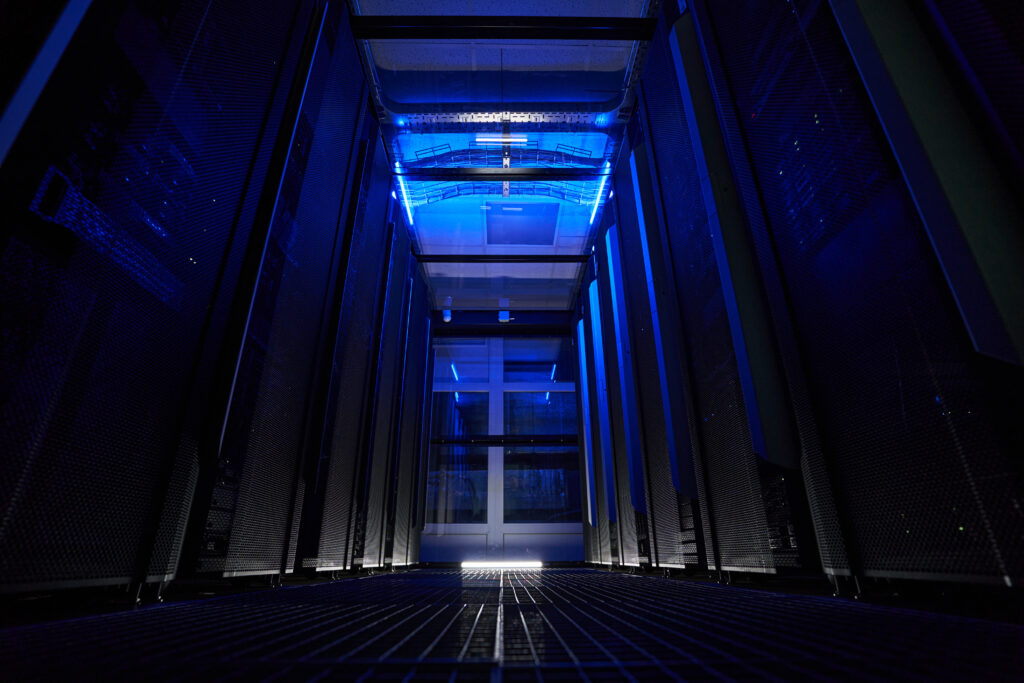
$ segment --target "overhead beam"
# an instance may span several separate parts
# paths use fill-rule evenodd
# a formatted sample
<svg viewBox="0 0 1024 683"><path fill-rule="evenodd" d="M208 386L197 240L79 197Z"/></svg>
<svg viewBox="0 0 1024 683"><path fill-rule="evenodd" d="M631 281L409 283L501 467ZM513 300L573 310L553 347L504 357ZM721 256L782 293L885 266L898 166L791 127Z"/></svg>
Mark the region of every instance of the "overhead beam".
<svg viewBox="0 0 1024 683"><path fill-rule="evenodd" d="M657 18L495 16L452 16L354 15L349 17L352 34L358 40L398 39L405 40L458 40L462 39L519 40L649 41L653 39Z"/></svg>
<svg viewBox="0 0 1024 683"><path fill-rule="evenodd" d="M495 322L494 324L472 325L446 324L433 329L433 338L503 337L538 338L547 338L568 336L572 329L568 326L526 325L503 324Z"/></svg>
<svg viewBox="0 0 1024 683"><path fill-rule="evenodd" d="M410 180L427 181L475 181L479 182L496 181L580 181L597 180L610 173L610 169L533 167L502 168L498 167L466 167L444 168L431 167L433 168L404 168L395 174Z"/></svg>
<svg viewBox="0 0 1024 683"><path fill-rule="evenodd" d="M563 255L541 254L536 255L524 254L509 255L505 254L473 254L469 255L421 254L414 253L415 258L421 263L514 263L586 263L589 259L590 255Z"/></svg>
<svg viewBox="0 0 1024 683"><path fill-rule="evenodd" d="M578 435L483 435L475 437L446 438L436 437L431 439L431 443L435 445L491 446L536 445L574 445L578 443Z"/></svg>

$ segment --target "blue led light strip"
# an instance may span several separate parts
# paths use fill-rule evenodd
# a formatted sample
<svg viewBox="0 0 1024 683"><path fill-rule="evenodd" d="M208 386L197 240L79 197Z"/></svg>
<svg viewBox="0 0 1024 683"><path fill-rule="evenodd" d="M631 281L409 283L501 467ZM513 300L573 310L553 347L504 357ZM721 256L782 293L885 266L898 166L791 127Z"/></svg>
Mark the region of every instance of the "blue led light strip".
<svg viewBox="0 0 1024 683"><path fill-rule="evenodd" d="M597 527L595 479L594 469L589 386L589 379L587 369L586 343L584 322L582 318L577 324L577 344L579 352L580 376L580 395L582 404L583 422L583 444L586 467L587 519L592 527Z"/></svg>
<svg viewBox="0 0 1024 683"><path fill-rule="evenodd" d="M635 154L630 154L629 161L644 266L647 286L648 301L651 313L652 324L651 334L654 339L661 392L661 398L672 482L677 491L681 491L678 457L676 449L675 427L669 390L669 384L661 328L653 270L647 234L646 220L644 214Z"/></svg>
<svg viewBox="0 0 1024 683"><path fill-rule="evenodd" d="M410 227L413 225L413 215L408 193L408 191L403 178L399 173L401 167L400 162L395 162L396 177L397 177L401 192L404 206L407 214Z"/></svg>
<svg viewBox="0 0 1024 683"><path fill-rule="evenodd" d="M606 172L601 181L589 221L589 225L592 225L596 216L597 211L602 202L605 187L610 174L608 171L610 167L609 163L606 161L603 168Z"/></svg>

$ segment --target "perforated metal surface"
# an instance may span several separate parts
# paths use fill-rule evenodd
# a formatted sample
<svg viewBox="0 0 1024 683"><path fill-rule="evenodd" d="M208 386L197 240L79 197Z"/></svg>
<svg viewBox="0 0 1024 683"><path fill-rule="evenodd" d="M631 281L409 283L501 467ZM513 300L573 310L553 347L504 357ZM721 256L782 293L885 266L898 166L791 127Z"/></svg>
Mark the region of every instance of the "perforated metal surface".
<svg viewBox="0 0 1024 683"><path fill-rule="evenodd" d="M647 514L650 536L651 563L657 566L683 566L686 562L684 557L677 491L674 487L669 456L668 435L665 426L665 409L659 383L676 379L659 376L658 357L654 336L662 332L653 328L649 289L655 285L648 281L639 229L648 229L638 223L635 195L628 158L619 165L615 175L618 227L622 260L623 286L627 300L626 308L634 350L633 356L636 372L636 389L642 435L645 482L647 489ZM645 221L657 221L657 215L644 216ZM646 183L641 191L651 192Z"/></svg>
<svg viewBox="0 0 1024 683"><path fill-rule="evenodd" d="M1019 46L1024 43L1024 7L1015 0L934 0L923 5L935 13L940 33L948 32L954 41L961 61L957 64L971 80L976 79L976 86L984 90L990 125L1004 130L995 131L1002 141L1008 138L1015 150L1003 150L1012 156L1020 173L1024 148L1024 102L1019 94L1024 82L1024 62Z"/></svg>
<svg viewBox="0 0 1024 683"><path fill-rule="evenodd" d="M208 393L212 374L204 351L218 346L230 294L252 221L282 103L294 63L288 48L296 2L259 6L240 16L229 5L187 1L158 4L125 3L115 8L91 7L5 163L0 200L5 208L0 288L3 340L0 398L0 497L4 509L0 546L0 581L8 586L78 582L122 582L148 570L160 576L174 571L182 522L193 487L199 415L186 407L190 397ZM170 485L174 500L161 511L162 494ZM165 519L149 561L160 513Z"/></svg>
<svg viewBox="0 0 1024 683"><path fill-rule="evenodd" d="M341 569L351 565L354 489L360 462L365 454L364 430L368 417L376 358L374 343L377 334L379 294L385 285L387 241L380 236L386 220L387 189L390 172L382 148L375 148L371 142L368 153L373 155L367 165L369 171L364 178L358 194L351 249L341 310L327 425L322 457L328 461L322 496L317 505L322 506L322 524L309 556L304 558L304 564L325 569Z"/></svg>
<svg viewBox="0 0 1024 683"><path fill-rule="evenodd" d="M413 491L418 482L419 461L425 436L422 432L423 407L428 398L425 394L427 362L430 349L428 321L429 307L428 294L425 280L414 270L415 279L408 317L408 324L400 421L400 433L394 458L397 464L396 489L393 499L394 512L393 521L393 549L391 555L393 563L397 565L411 564L418 561L418 554L412 554L415 544L412 537L420 534L414 523L414 502L419 491Z"/></svg>
<svg viewBox="0 0 1024 683"><path fill-rule="evenodd" d="M593 317L600 312L592 309L588 297L584 306L584 342L586 346L587 373L591 407L591 425L584 427L591 430L591 443L594 449L592 460L594 484L594 499L592 503L595 507L596 527L585 526L591 536L589 562L608 564L612 562L610 527L615 525L610 521L606 480L609 475L605 470L604 446L599 421L603 419L604 410L600 388L604 380L599 380L599 369L596 364L598 356L595 352L595 343Z"/></svg>
<svg viewBox="0 0 1024 683"><path fill-rule="evenodd" d="M804 680L1006 680L1017 678L1024 665L1024 627L869 605L835 599L790 595L591 570L479 571L417 571L290 588L0 631L0 656L6 676L23 680L56 679L73 672L76 678L202 680L285 678L289 680L437 678L444 679L619 680L741 679Z"/></svg>
<svg viewBox="0 0 1024 683"><path fill-rule="evenodd" d="M637 566L640 562L637 542L636 509L631 498L629 465L624 421L626 417L622 405L622 392L620 386L616 332L612 307L611 285L607 266L601 266L598 271L598 283L603 339L593 341L604 345L605 376L611 429L611 466L614 485L616 520L617 524L613 524L617 541L611 554L613 563ZM607 243L601 239L597 253L598 263L607 264Z"/></svg>
<svg viewBox="0 0 1024 683"><path fill-rule="evenodd" d="M401 425L397 412L401 394L404 345L404 333L411 282L408 276L415 263L410 254L410 238L403 226L397 226L394 235L381 334L372 426L373 440L369 453L368 472L362 502L366 523L363 538L363 567L384 566L385 560L388 510L395 492L395 465L394 454Z"/></svg>
<svg viewBox="0 0 1024 683"><path fill-rule="evenodd" d="M673 262L693 394L691 398L696 419L694 441L700 452L695 461L702 522L709 566L756 570L773 569L783 561L770 541L759 463L752 446L718 267L685 112L668 47L667 27L661 21L643 78L643 91L650 129L650 141L662 191L661 196Z"/></svg>
<svg viewBox="0 0 1024 683"><path fill-rule="evenodd" d="M832 15L825 4L794 3L790 6L742 3L706 3L711 22L704 28L715 33L754 175L763 199L770 235L803 353L808 385L839 510L847 520L850 546L866 574L894 576L958 576L999 582L1024 572L1021 550L1020 482L1008 445L999 443L998 391L979 358L975 357L914 207L904 187ZM809 483L827 498L829 484L820 470Z"/></svg>
<svg viewBox="0 0 1024 683"><path fill-rule="evenodd" d="M350 67L357 54L350 40L327 39L344 29L344 15L338 9L328 12L317 46L276 205L276 211L266 245L218 463L218 484L209 503L212 519L202 545L199 570L228 573L278 573L293 553L295 523L302 517L297 498L300 482L296 479L322 324L328 309L327 299L342 221L346 184L338 180L346 176L361 104L362 75Z"/></svg>

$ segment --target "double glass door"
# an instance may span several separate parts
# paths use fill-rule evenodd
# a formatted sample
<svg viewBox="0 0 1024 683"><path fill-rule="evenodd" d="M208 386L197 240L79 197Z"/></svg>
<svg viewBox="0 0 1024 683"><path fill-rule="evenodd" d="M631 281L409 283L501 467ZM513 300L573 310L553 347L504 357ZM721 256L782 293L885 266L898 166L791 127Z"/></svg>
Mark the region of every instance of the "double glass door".
<svg viewBox="0 0 1024 683"><path fill-rule="evenodd" d="M434 345L434 386L426 499L426 524L422 538L421 561L512 560L570 561L583 559L580 473L573 354L569 338L439 338Z"/></svg>

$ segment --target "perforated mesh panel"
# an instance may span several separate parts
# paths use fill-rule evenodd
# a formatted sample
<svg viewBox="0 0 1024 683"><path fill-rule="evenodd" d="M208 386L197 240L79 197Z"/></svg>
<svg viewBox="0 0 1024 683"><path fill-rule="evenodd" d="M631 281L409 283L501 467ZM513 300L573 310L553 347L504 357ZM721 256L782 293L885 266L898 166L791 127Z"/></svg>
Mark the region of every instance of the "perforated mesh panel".
<svg viewBox="0 0 1024 683"><path fill-rule="evenodd" d="M653 565L684 565L678 501L671 470L668 439L665 427L665 411L662 401L661 382L648 289L652 285L648 282L639 230L646 229L639 225L628 154L624 162L620 163L614 177L616 192L618 227L623 264L622 268L633 347L633 356L636 369L636 391L643 434L644 469L648 493L647 510ZM646 183L640 192L651 192ZM655 215L645 220L658 220Z"/></svg>
<svg viewBox="0 0 1024 683"><path fill-rule="evenodd" d="M666 28L661 22L643 78L643 92L650 127L652 149L662 191L661 195L673 263L693 392L691 399L697 420L694 442L699 443L700 457L694 459L709 566L751 569L771 568L777 565L769 541L758 459L752 447L720 279L685 114L667 43Z"/></svg>
<svg viewBox="0 0 1024 683"><path fill-rule="evenodd" d="M607 268L599 268L598 276L603 338L594 342L603 344L609 410L611 418L611 445L613 474L615 487L617 522L616 526L617 550L611 551L614 563L639 565L639 558L635 509L630 494L629 464L627 454L616 345L617 341L612 308L609 275ZM606 245L602 239L597 254L599 263L607 264Z"/></svg>
<svg viewBox="0 0 1024 683"><path fill-rule="evenodd" d="M400 226L395 227L383 319L374 403L372 442L369 451L368 472L361 505L365 521L362 543L363 567L375 567L384 565L387 528L387 511L395 492L394 449L396 445L399 426L397 411L401 389L404 333L409 295L409 281L407 275L410 263L410 241L407 231Z"/></svg>
<svg viewBox="0 0 1024 683"><path fill-rule="evenodd" d="M604 468L605 459L602 452L602 441L598 422L601 418L601 404L598 394L599 386L594 348L595 342L591 317L595 314L590 309L588 299L584 306L584 337L586 345L587 368L591 407L591 425L587 428L591 429L591 440L594 450L592 459L594 471L593 471L597 525L593 530L590 561L598 563L612 563L609 530L610 523L606 489L606 474ZM589 524L585 524L585 529L589 529Z"/></svg>
<svg viewBox="0 0 1024 683"><path fill-rule="evenodd" d="M364 433L372 397L371 388L376 366L374 343L377 334L379 293L385 285L387 248L386 231L387 190L391 174L386 158L371 143L369 160L359 193L342 305L329 408L328 439L324 447L329 463L323 502L322 528L318 541L318 553L310 563L319 568L344 568L351 564L354 491L360 460L364 459L367 446Z"/></svg>
<svg viewBox="0 0 1024 683"><path fill-rule="evenodd" d="M86 16L4 165L0 193L6 211L0 284L3 342L0 424L0 495L4 508L0 545L0 575L4 584L127 581L139 569L162 576L174 570L183 520L194 484L198 415L185 409L189 396L205 395L211 378L203 350L217 347L228 295L237 275L239 250L246 242L294 58L287 52L296 3L253 7L242 16L225 4L186 1L124 6L118 11L96 7Z"/></svg>
<svg viewBox="0 0 1024 683"><path fill-rule="evenodd" d="M359 112L362 75L350 66L357 56L347 32L337 42L326 38L337 33L344 14L330 11L314 59L265 251L219 461L220 475L210 512L225 529L206 538L200 557L200 570L233 573L278 572L290 553L290 521L295 522L299 482L296 478L321 329L328 310L327 295L342 217L346 177Z"/></svg>
<svg viewBox="0 0 1024 683"><path fill-rule="evenodd" d="M753 1L707 5L761 195L803 354L807 377L839 508L849 522L851 543L866 574L893 576L950 575L989 577L1021 573L1021 517L1013 501L1020 494L1012 467L999 448L979 371L920 223L872 117L872 111L826 4L767 5ZM829 493L823 477L811 476L810 487Z"/></svg>
<svg viewBox="0 0 1024 683"><path fill-rule="evenodd" d="M1024 100L1019 96L1024 84L1024 52L1020 49L1024 42L1024 6L1015 0L934 0L926 5L937 11L943 31L948 31L965 62L970 74L984 92L992 112L1013 145L1018 171L1024 149Z"/></svg>
<svg viewBox="0 0 1024 683"><path fill-rule="evenodd" d="M422 418L425 395L427 361L430 350L428 335L429 301L426 283L413 261L411 275L415 278L409 314L403 385L403 392L399 440L397 446L396 460L398 469L396 490L394 496L394 546L392 557L395 565L418 562L418 552L414 555L412 537L417 531L414 527L414 505L417 493L412 489L418 481L419 459L422 452L423 441L427 436Z"/></svg>

